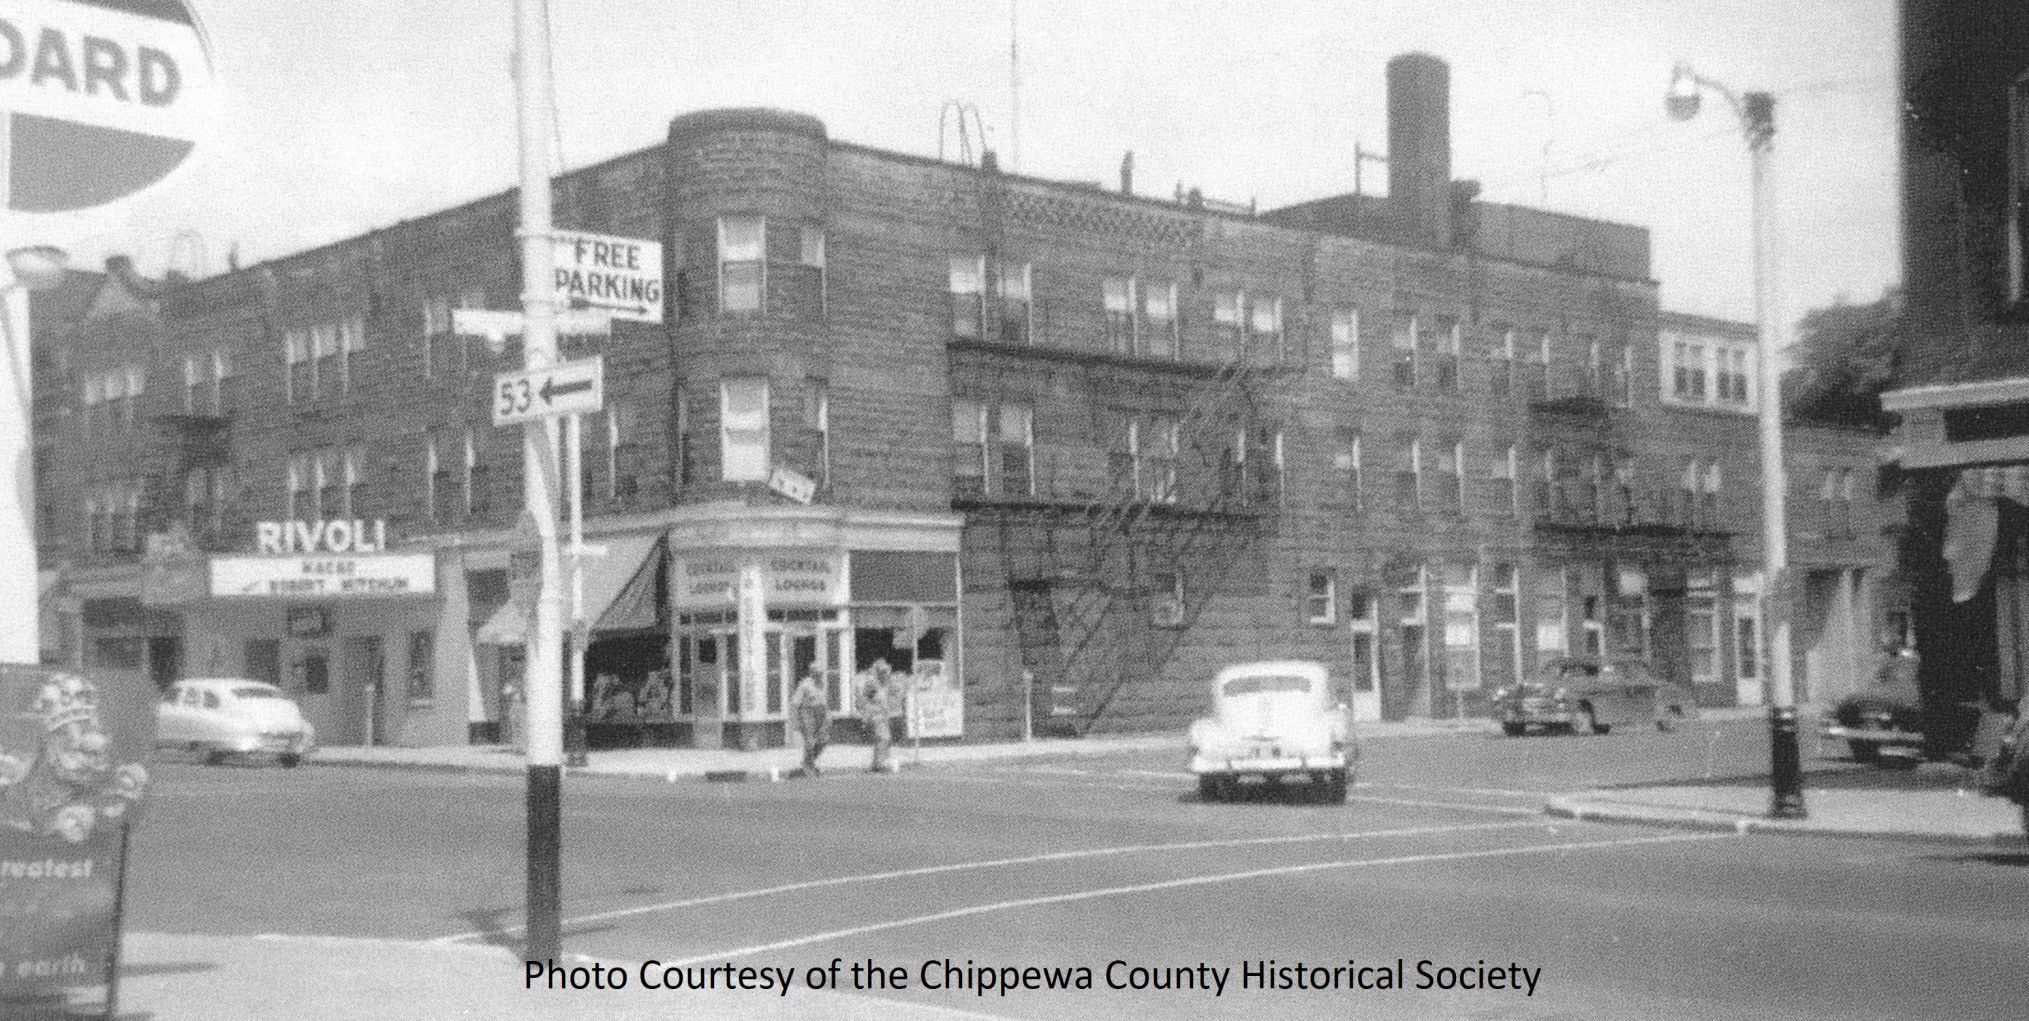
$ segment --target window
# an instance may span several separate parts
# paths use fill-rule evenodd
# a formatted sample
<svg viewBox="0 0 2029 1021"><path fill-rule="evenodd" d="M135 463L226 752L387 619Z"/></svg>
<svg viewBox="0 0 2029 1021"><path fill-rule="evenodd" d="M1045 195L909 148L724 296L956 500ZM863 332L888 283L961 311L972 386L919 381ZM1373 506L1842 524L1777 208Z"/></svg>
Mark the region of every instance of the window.
<svg viewBox="0 0 2029 1021"><path fill-rule="evenodd" d="M212 402L211 413L215 416L224 415L230 410L225 399L224 386L233 374L233 366L230 353L225 348L215 348L211 353L212 382L211 393Z"/></svg>
<svg viewBox="0 0 2029 1021"><path fill-rule="evenodd" d="M343 484L344 488L338 517L349 519L362 515L365 504L364 495L365 480L363 470L364 452L362 447L355 445L344 450L342 460Z"/></svg>
<svg viewBox="0 0 2029 1021"><path fill-rule="evenodd" d="M1488 348L1488 369L1489 391L1495 399L1507 399L1513 391L1515 351L1515 330L1511 327L1498 327L1499 338Z"/></svg>
<svg viewBox="0 0 2029 1021"><path fill-rule="evenodd" d="M952 461L955 492L961 495L982 495L986 492L987 468L986 455L987 405L980 401L955 399L952 404Z"/></svg>
<svg viewBox="0 0 2029 1021"><path fill-rule="evenodd" d="M294 521L312 521L315 517L312 501L312 481L314 474L313 460L310 455L297 455L288 462L286 470L287 490L287 519Z"/></svg>
<svg viewBox="0 0 2029 1021"><path fill-rule="evenodd" d="M1214 328L1219 346L1220 361L1238 358L1243 350L1241 342L1244 332L1245 300L1243 293L1236 292L1219 292L1214 295Z"/></svg>
<svg viewBox="0 0 2029 1021"><path fill-rule="evenodd" d="M1306 623L1332 625L1336 620L1336 575L1333 569L1322 569L1309 572L1304 608Z"/></svg>
<svg viewBox="0 0 2029 1021"><path fill-rule="evenodd" d="M1702 402L1705 395L1705 380L1704 351L1701 345L1680 342L1674 345L1674 375L1673 396L1684 401Z"/></svg>
<svg viewBox="0 0 2029 1021"><path fill-rule="evenodd" d="M1180 571L1152 573L1150 582L1151 600L1151 621L1154 626L1168 628L1182 627L1185 622L1186 592L1183 575Z"/></svg>
<svg viewBox="0 0 2029 1021"><path fill-rule="evenodd" d="M1396 507L1399 511L1410 512L1420 509L1421 446L1419 438L1404 439L1402 451L1402 466L1397 475Z"/></svg>
<svg viewBox="0 0 2029 1021"><path fill-rule="evenodd" d="M1569 646L1568 595L1568 577L1563 569L1550 569L1533 574L1532 593L1535 624L1537 658L1535 666L1539 668L1549 660L1566 654Z"/></svg>
<svg viewBox="0 0 2029 1021"><path fill-rule="evenodd" d="M407 698L412 703L428 702L434 698L434 632L425 630L410 632L408 647L407 668Z"/></svg>
<svg viewBox="0 0 2029 1021"><path fill-rule="evenodd" d="M677 396L677 449L676 454L677 484L687 485L697 480L697 470L695 462L696 446L694 439L694 423L691 411L692 406L688 393L679 389Z"/></svg>
<svg viewBox="0 0 2029 1021"><path fill-rule="evenodd" d="M1352 643L1352 688L1354 692L1365 695L1377 692L1379 683L1379 659L1376 653L1376 598L1370 595L1355 594L1349 597L1348 607L1349 627Z"/></svg>
<svg viewBox="0 0 2029 1021"><path fill-rule="evenodd" d="M1720 640L1716 578L1711 570L1697 570L1688 573L1685 606L1685 627L1691 679L1694 683L1707 684L1719 682Z"/></svg>
<svg viewBox="0 0 2029 1021"><path fill-rule="evenodd" d="M1131 278L1106 278L1102 283L1104 314L1104 345L1107 350L1120 354L1135 354L1135 281Z"/></svg>
<svg viewBox="0 0 2029 1021"><path fill-rule="evenodd" d="M1618 377L1613 381L1609 398L1611 403L1618 407L1630 407L1632 398L1631 388L1634 377L1634 348L1623 341L1620 347Z"/></svg>
<svg viewBox="0 0 2029 1021"><path fill-rule="evenodd" d="M1733 614L1735 626L1736 679L1741 682L1756 681L1762 676L1761 628L1760 575L1735 575L1733 583Z"/></svg>
<svg viewBox="0 0 2029 1021"><path fill-rule="evenodd" d="M1717 378L1716 398L1721 402L1745 406L1749 402L1747 361L1748 351L1736 348L1715 348L1715 354L1720 360Z"/></svg>
<svg viewBox="0 0 2029 1021"><path fill-rule="evenodd" d="M1342 488L1346 495L1349 506L1356 512L1363 510L1361 443L1361 437L1357 432L1347 431L1340 435L1339 449L1334 456L1334 467L1339 472Z"/></svg>
<svg viewBox="0 0 2029 1021"><path fill-rule="evenodd" d="M189 356L184 359L184 372L185 390L183 398L183 414L188 415L195 415L202 404L199 394L200 387L205 381L205 374L209 369L209 362L203 362L200 370L201 359L196 356Z"/></svg>
<svg viewBox="0 0 2029 1021"><path fill-rule="evenodd" d="M1032 410L1027 404L1009 403L1000 406L998 416L998 440L1000 451L1000 490L1006 495L1034 496L1034 443Z"/></svg>
<svg viewBox="0 0 2029 1021"><path fill-rule="evenodd" d="M1720 520L1720 497L1722 485L1721 469L1717 461L1706 464L1703 474L1703 484L1700 497L1700 517L1706 528L1717 528Z"/></svg>
<svg viewBox="0 0 2029 1021"><path fill-rule="evenodd" d="M1613 622L1615 651L1640 658L1646 658L1650 650L1651 614L1648 600L1646 572L1638 569L1622 568L1618 575L1618 592L1613 601Z"/></svg>
<svg viewBox="0 0 2029 1021"><path fill-rule="evenodd" d="M1176 284L1169 282L1139 284L1138 290L1142 303L1143 320L1139 325L1139 341L1142 353L1152 358L1173 359L1178 354Z"/></svg>
<svg viewBox="0 0 2029 1021"><path fill-rule="evenodd" d="M1517 448L1510 444L1503 453L1496 454L1491 460L1490 473L1494 486L1494 501L1499 513L1509 516L1515 516L1519 514L1515 481L1517 468Z"/></svg>
<svg viewBox="0 0 2029 1021"><path fill-rule="evenodd" d="M762 311L765 288L765 218L757 216L720 217L717 224L718 244L718 299L720 313L744 313Z"/></svg>
<svg viewBox="0 0 2029 1021"><path fill-rule="evenodd" d="M1000 303L1000 340L1005 343L1021 345L1029 344L1032 333L1031 300L1031 266L1026 263L1002 263L999 267L997 286Z"/></svg>
<svg viewBox="0 0 2029 1021"><path fill-rule="evenodd" d="M424 300L422 307L422 368L424 377L430 377L440 371L437 360L444 355L445 342L454 337L450 300L444 296L434 296Z"/></svg>
<svg viewBox="0 0 2029 1021"><path fill-rule="evenodd" d="M721 475L723 481L766 481L770 471L769 401L768 380L760 377L747 377L721 380L720 395L722 468Z"/></svg>
<svg viewBox="0 0 2029 1021"><path fill-rule="evenodd" d="M1536 490L1535 510L1538 516L1547 519L1552 518L1557 514L1559 500L1558 483L1558 464L1555 450L1545 449L1541 455Z"/></svg>
<svg viewBox="0 0 2029 1021"><path fill-rule="evenodd" d="M982 256L951 257L949 264L949 286L952 310L952 335L960 339L977 340L983 338L984 292L984 260Z"/></svg>
<svg viewBox="0 0 2029 1021"><path fill-rule="evenodd" d="M1539 328L1531 328L1521 332L1518 338L1524 363L1521 368L1522 377L1520 386L1523 398L1529 401L1541 401L1547 396L1548 369L1551 359L1551 340L1547 331Z"/></svg>
<svg viewBox="0 0 2029 1021"><path fill-rule="evenodd" d="M807 432L811 434L813 448L813 476L820 486L830 486L831 455L829 425L829 396L827 383L813 379L807 383L804 398L803 424Z"/></svg>
<svg viewBox="0 0 2029 1021"><path fill-rule="evenodd" d="M366 342L364 316L354 316L337 324L335 328L338 332L341 357L341 392L349 391L360 353L364 350Z"/></svg>
<svg viewBox="0 0 2029 1021"><path fill-rule="evenodd" d="M1428 683L1428 655L1427 632L1428 623L1427 588L1428 581L1426 569L1420 564L1406 569L1398 594L1400 610L1399 619L1404 679L1411 690L1420 689Z"/></svg>
<svg viewBox="0 0 2029 1021"><path fill-rule="evenodd" d="M1493 567L1493 594L1491 615L1495 637L1493 646L1484 658L1484 664L1493 684L1502 687L1521 679L1521 654L1519 628L1519 592L1518 573L1513 563L1495 563Z"/></svg>
<svg viewBox="0 0 2029 1021"><path fill-rule="evenodd" d="M1583 396L1603 401L1606 393L1606 367L1603 361L1603 353L1599 338L1592 334L1579 334L1576 339L1577 346L1585 353L1586 363Z"/></svg>
<svg viewBox="0 0 2029 1021"><path fill-rule="evenodd" d="M314 459L315 485L314 518L321 519L349 516L344 513L345 477L339 453L333 450L318 452Z"/></svg>
<svg viewBox="0 0 2029 1021"><path fill-rule="evenodd" d="M1137 429L1132 438L1136 460L1134 471L1138 498L1160 503L1174 503L1177 498L1177 465L1180 453L1181 425L1176 416L1154 415L1149 418L1145 429Z"/></svg>
<svg viewBox="0 0 2029 1021"><path fill-rule="evenodd" d="M2008 257L2006 291L2007 300L2019 302L2029 298L2029 73L2014 79L2008 90L2008 123L2007 154L2009 179L2005 215L2007 219L2006 253Z"/></svg>
<svg viewBox="0 0 2029 1021"><path fill-rule="evenodd" d="M815 270L818 278L819 313L821 317L828 312L828 280L825 231L816 227L804 226L799 229L799 261L802 266Z"/></svg>
<svg viewBox="0 0 2029 1021"><path fill-rule="evenodd" d="M1331 371L1334 378L1350 380L1356 380L1359 376L1358 312L1353 310L1337 310L1332 313L1331 324Z"/></svg>
<svg viewBox="0 0 2029 1021"><path fill-rule="evenodd" d="M1452 513L1460 513L1463 509L1463 473L1464 453L1462 441L1449 444L1439 444L1437 450L1438 459L1435 484L1440 509Z"/></svg>
<svg viewBox="0 0 2029 1021"><path fill-rule="evenodd" d="M1462 325L1458 319L1446 316L1438 318L1435 333L1436 350L1435 354L1436 384L1439 391L1445 393L1456 393L1458 389L1458 377L1462 340Z"/></svg>
<svg viewBox="0 0 2029 1021"><path fill-rule="evenodd" d="M490 492L482 492L482 483L488 481L483 474L485 470L480 464L475 431L469 428L463 431L462 444L462 484L460 488L464 514L469 515L482 513L487 509L486 504L490 497Z"/></svg>
<svg viewBox="0 0 2029 1021"><path fill-rule="evenodd" d="M439 502L448 488L446 474L441 468L439 451L439 438L435 433L425 436L423 477L424 489L424 513L433 521L443 521L446 516Z"/></svg>
<svg viewBox="0 0 2029 1021"><path fill-rule="evenodd" d="M1393 382L1398 389L1413 389L1418 377L1418 333L1416 316L1408 313L1396 313L1391 332L1391 342L1394 354L1393 369Z"/></svg>
<svg viewBox="0 0 2029 1021"><path fill-rule="evenodd" d="M1257 361L1279 364L1285 358L1282 311L1282 299L1278 297L1258 297L1250 303L1249 332L1249 344Z"/></svg>
<svg viewBox="0 0 2029 1021"><path fill-rule="evenodd" d="M314 361L310 392L311 399L315 400L322 396L325 385L333 379L339 379L342 385L340 360L342 356L340 332L337 323L327 323L310 327L310 334Z"/></svg>
<svg viewBox="0 0 2029 1021"><path fill-rule="evenodd" d="M81 414L80 429L87 436L91 435L100 416L98 409L104 398L104 377L97 375L89 375L81 383Z"/></svg>
<svg viewBox="0 0 2029 1021"><path fill-rule="evenodd" d="M1478 595L1477 588L1477 566L1470 564L1446 564L1442 569L1446 687L1454 692L1480 688Z"/></svg>

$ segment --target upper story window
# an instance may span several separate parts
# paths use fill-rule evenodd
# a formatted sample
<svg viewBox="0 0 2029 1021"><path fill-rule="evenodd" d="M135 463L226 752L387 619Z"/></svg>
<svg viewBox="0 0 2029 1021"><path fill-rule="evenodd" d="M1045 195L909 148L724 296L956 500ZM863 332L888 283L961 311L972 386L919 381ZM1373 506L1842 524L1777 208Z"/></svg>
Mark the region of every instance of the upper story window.
<svg viewBox="0 0 2029 1021"><path fill-rule="evenodd" d="M720 389L722 476L723 481L766 481L770 474L769 397L769 381L762 376L722 379Z"/></svg>
<svg viewBox="0 0 2029 1021"><path fill-rule="evenodd" d="M336 323L325 323L314 326L310 329L314 370L311 396L313 400L321 395L324 387L335 381L343 388L342 369L339 364L342 349L340 331Z"/></svg>
<svg viewBox="0 0 2029 1021"><path fill-rule="evenodd" d="M1359 336L1359 319L1357 310L1336 310L1332 313L1331 326L1331 371L1334 378L1355 380L1359 377L1360 363Z"/></svg>
<svg viewBox="0 0 2029 1021"><path fill-rule="evenodd" d="M1282 298L1270 296L1256 296L1249 305L1249 342L1258 360L1277 363L1282 361L1284 354Z"/></svg>
<svg viewBox="0 0 2029 1021"><path fill-rule="evenodd" d="M803 425L813 441L813 478L822 486L829 486L831 475L831 436L829 428L829 385L820 379L807 380L804 396Z"/></svg>
<svg viewBox="0 0 2029 1021"><path fill-rule="evenodd" d="M1671 393L1677 400L1702 403L1706 400L1706 367L1705 350L1702 345L1678 342L1673 347L1673 385Z"/></svg>
<svg viewBox="0 0 2029 1021"><path fill-rule="evenodd" d="M1756 402L1753 396L1756 378L1756 346L1749 341L1725 341L1708 338L1690 339L1664 332L1663 337L1663 379L1662 398L1666 404L1719 408L1744 412L1754 410Z"/></svg>
<svg viewBox="0 0 2029 1021"><path fill-rule="evenodd" d="M821 316L828 311L828 282L826 234L821 228L804 226L799 229L799 264L805 268L815 270L818 278L819 311Z"/></svg>
<svg viewBox="0 0 2029 1021"><path fill-rule="evenodd" d="M1433 358L1436 384L1439 392L1454 393L1458 390L1459 359L1462 346L1462 324L1456 317L1442 316L1437 319L1432 339L1434 346Z"/></svg>
<svg viewBox="0 0 2029 1021"><path fill-rule="evenodd" d="M1419 366L1418 333L1418 321L1412 313L1397 313L1391 328L1391 344L1394 352L1393 369L1393 382L1398 389L1413 389L1417 383Z"/></svg>
<svg viewBox="0 0 2029 1021"><path fill-rule="evenodd" d="M2008 194L2005 213L2007 218L2007 299L2014 302L2029 300L2029 73L2011 82L2008 92Z"/></svg>
<svg viewBox="0 0 2029 1021"><path fill-rule="evenodd" d="M983 339L985 279L984 258L979 256L954 256L949 261L949 289L952 311L952 335L957 338L971 340Z"/></svg>
<svg viewBox="0 0 2029 1021"><path fill-rule="evenodd" d="M717 220L719 309L721 313L758 312L762 310L766 283L765 234L765 218L758 216L728 216Z"/></svg>
<svg viewBox="0 0 2029 1021"><path fill-rule="evenodd" d="M1331 624L1336 622L1336 575L1333 569L1322 569L1309 572L1305 602L1305 621L1314 624Z"/></svg>
<svg viewBox="0 0 2029 1021"><path fill-rule="evenodd" d="M1463 510L1463 479L1464 447L1462 441L1449 444L1438 444L1435 450L1437 458L1435 488L1435 497L1440 509L1454 514Z"/></svg>
<svg viewBox="0 0 2029 1021"><path fill-rule="evenodd" d="M1135 304L1135 281L1131 278L1105 278L1102 283L1102 296L1104 311L1104 343L1107 350L1120 354L1135 354L1136 327Z"/></svg>
<svg viewBox="0 0 2029 1021"><path fill-rule="evenodd" d="M1031 264L1003 262L998 267L996 286L1000 307L1000 341L1012 344L1028 344L1032 335L1031 286Z"/></svg>
<svg viewBox="0 0 2029 1021"><path fill-rule="evenodd" d="M1715 396L1719 402L1744 406L1749 402L1748 379L1748 351L1738 348L1715 348L1715 360L1717 364Z"/></svg>
<svg viewBox="0 0 2029 1021"><path fill-rule="evenodd" d="M1214 327L1219 346L1220 360L1238 358L1242 349L1241 343L1245 327L1245 295L1237 291L1225 291L1214 294Z"/></svg>
<svg viewBox="0 0 2029 1021"><path fill-rule="evenodd" d="M1539 327L1522 330L1517 338L1518 352L1523 362L1520 368L1522 379L1519 389L1523 398L1530 401L1543 400L1548 394L1548 369L1551 362L1551 339L1548 331Z"/></svg>
<svg viewBox="0 0 2029 1021"><path fill-rule="evenodd" d="M1499 513L1510 516L1518 515L1516 487L1516 478L1518 450L1516 446L1508 445L1503 453L1498 453L1491 459L1490 474L1495 490L1495 504Z"/></svg>
<svg viewBox="0 0 2029 1021"><path fill-rule="evenodd" d="M195 355L187 357L184 362L184 381L183 410L186 415L220 416L223 412L222 383L230 371L230 362L223 349L216 349L207 355Z"/></svg>
<svg viewBox="0 0 2029 1021"><path fill-rule="evenodd" d="M999 449L1000 491L1011 495L1034 496L1034 433L1033 412L1029 405L1021 403L1005 403L999 408L997 437Z"/></svg>
<svg viewBox="0 0 2029 1021"><path fill-rule="evenodd" d="M1346 430L1341 432L1339 439L1339 448L1334 456L1334 467L1338 472L1350 506L1356 512L1363 511L1362 459L1361 435L1356 431Z"/></svg>
<svg viewBox="0 0 2029 1021"><path fill-rule="evenodd" d="M366 339L364 316L354 316L335 324L341 356L340 371L340 384L341 392L349 391L359 354L365 349Z"/></svg>
<svg viewBox="0 0 2029 1021"><path fill-rule="evenodd" d="M1497 399L1505 399L1513 392L1516 352L1516 332L1513 327L1503 326L1497 329L1498 335L1488 351L1488 368L1489 392Z"/></svg>
<svg viewBox="0 0 2029 1021"><path fill-rule="evenodd" d="M1137 288L1142 304L1143 321L1138 326L1139 353L1156 358L1171 359L1176 357L1178 328L1176 284L1168 281L1153 282L1141 281Z"/></svg>
<svg viewBox="0 0 2029 1021"><path fill-rule="evenodd" d="M1422 451L1420 439L1412 437L1404 441L1402 468L1398 471L1396 501L1397 509L1406 512L1420 509L1420 481L1422 466Z"/></svg>
<svg viewBox="0 0 2029 1021"><path fill-rule="evenodd" d="M300 328L285 331L283 339L285 351L285 400L290 403L314 399L315 362L312 357L309 330Z"/></svg>
<svg viewBox="0 0 2029 1021"><path fill-rule="evenodd" d="M1576 338L1578 348L1584 352L1585 362L1585 395L1604 400L1606 392L1606 383L1607 367L1603 360L1604 355L1599 337L1591 334L1581 334Z"/></svg>
<svg viewBox="0 0 2029 1021"><path fill-rule="evenodd" d="M952 449L954 490L961 495L983 495L986 491L987 467L987 407L984 402L956 398L952 404Z"/></svg>

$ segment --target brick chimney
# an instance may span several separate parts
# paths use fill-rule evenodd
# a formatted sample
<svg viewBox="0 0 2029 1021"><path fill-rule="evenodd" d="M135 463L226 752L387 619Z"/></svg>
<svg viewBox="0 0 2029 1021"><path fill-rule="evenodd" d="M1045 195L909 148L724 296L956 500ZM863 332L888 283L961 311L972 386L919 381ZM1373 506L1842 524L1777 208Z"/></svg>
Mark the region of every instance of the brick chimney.
<svg viewBox="0 0 2029 1021"><path fill-rule="evenodd" d="M1425 53L1409 53L1392 58L1387 67L1389 193L1396 220L1409 238L1441 247L1452 243L1449 120L1449 71L1443 60Z"/></svg>

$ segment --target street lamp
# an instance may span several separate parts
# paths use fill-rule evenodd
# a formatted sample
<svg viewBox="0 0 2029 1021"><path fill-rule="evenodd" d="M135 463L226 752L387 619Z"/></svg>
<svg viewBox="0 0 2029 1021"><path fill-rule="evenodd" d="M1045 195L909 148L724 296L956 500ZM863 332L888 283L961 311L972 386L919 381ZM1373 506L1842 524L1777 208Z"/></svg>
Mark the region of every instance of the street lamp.
<svg viewBox="0 0 2029 1021"><path fill-rule="evenodd" d="M61 249L44 245L12 249L4 255L12 277L0 290L0 339L4 339L6 363L0 367L0 376L11 377L12 408L0 400L0 478L13 480L16 496L0 502L0 605L36 607L39 596L37 555L33 532L34 472L21 467L32 457L32 360L22 356L17 338L15 293L52 289L63 282L68 255ZM0 631L0 662L36 663L40 658L39 615L34 610L21 616L27 624ZM19 319L27 322L25 307Z"/></svg>
<svg viewBox="0 0 2029 1021"><path fill-rule="evenodd" d="M1784 469L1778 357L1779 336L1775 297L1775 256L1770 197L1774 99L1768 92L1736 93L1719 83L1695 74L1687 64L1676 64L1665 98L1666 111L1672 120L1685 121L1697 115L1703 90L1722 94L1739 118L1751 158L1751 224L1759 373L1759 434L1762 465L1762 514L1765 606L1770 608L1769 649L1771 752L1771 817L1798 818L1805 816L1792 668L1790 623L1786 605L1792 594L1787 577L1786 486Z"/></svg>

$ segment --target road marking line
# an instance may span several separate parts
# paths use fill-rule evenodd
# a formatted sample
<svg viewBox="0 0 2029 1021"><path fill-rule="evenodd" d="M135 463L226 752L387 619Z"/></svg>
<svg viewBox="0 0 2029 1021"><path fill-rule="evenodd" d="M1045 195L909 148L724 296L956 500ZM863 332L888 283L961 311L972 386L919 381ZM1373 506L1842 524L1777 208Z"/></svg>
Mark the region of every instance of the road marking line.
<svg viewBox="0 0 2029 1021"><path fill-rule="evenodd" d="M1352 794L1346 800L1352 801L1414 807L1473 811L1522 816L1541 816L1543 811L1539 808L1525 808L1506 806L1391 798Z"/></svg>
<svg viewBox="0 0 2029 1021"><path fill-rule="evenodd" d="M1363 782L1355 786L1392 789L1433 791L1530 797L1550 797L1554 792L1493 788L1471 788L1393 783L1367 783Z"/></svg>
<svg viewBox="0 0 2029 1021"><path fill-rule="evenodd" d="M1637 838L1406 856L1382 859L1358 859L1287 866L1199 876L989 903L831 931L666 962L673 967L731 959L905 927L1008 910L1310 872L1358 867L1427 863L1557 851L1573 851L1647 844L1735 839L1730 834L1694 833Z"/></svg>
<svg viewBox="0 0 2029 1021"><path fill-rule="evenodd" d="M1350 831L1090 848L1017 857L964 862L826 878L583 915L564 920L563 925L585 924L632 916L853 884L1034 864L1141 853L1410 836L1422 836L1492 829L1538 827L1554 829L1557 823L1547 820L1535 822L1502 822L1370 831ZM429 942L450 943L523 931L525 924L437 937Z"/></svg>

